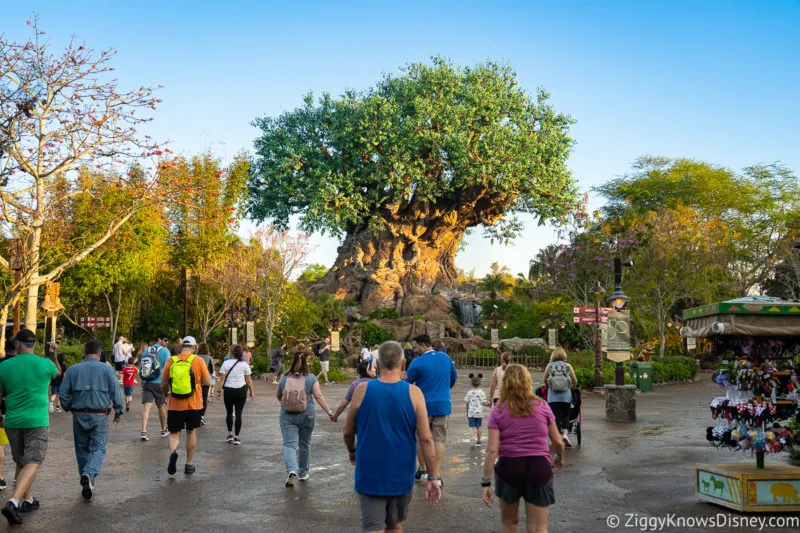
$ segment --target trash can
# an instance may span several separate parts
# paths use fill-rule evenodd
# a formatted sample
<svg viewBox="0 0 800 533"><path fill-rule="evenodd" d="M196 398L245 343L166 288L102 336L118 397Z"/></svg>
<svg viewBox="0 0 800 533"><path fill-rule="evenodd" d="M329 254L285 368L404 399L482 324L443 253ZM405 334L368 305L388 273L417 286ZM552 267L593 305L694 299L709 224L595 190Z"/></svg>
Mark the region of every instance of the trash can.
<svg viewBox="0 0 800 533"><path fill-rule="evenodd" d="M637 388L642 392L651 392L653 388L653 365L649 362L638 362L638 367L635 380Z"/></svg>
<svg viewBox="0 0 800 533"><path fill-rule="evenodd" d="M629 373L635 385L638 387L638 378L639 366L639 362L635 361L634 361L629 364Z"/></svg>

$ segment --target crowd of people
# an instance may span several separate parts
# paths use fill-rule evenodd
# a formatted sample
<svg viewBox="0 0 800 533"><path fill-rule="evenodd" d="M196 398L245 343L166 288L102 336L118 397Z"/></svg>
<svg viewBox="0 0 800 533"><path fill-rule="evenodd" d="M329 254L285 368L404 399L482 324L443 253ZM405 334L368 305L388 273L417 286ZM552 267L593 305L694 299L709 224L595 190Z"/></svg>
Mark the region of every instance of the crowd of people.
<svg viewBox="0 0 800 533"><path fill-rule="evenodd" d="M47 452L49 415L55 408L71 413L79 484L83 498L91 500L105 455L110 423L116 423L130 409L137 378L141 381L141 441L149 441L148 424L153 404L157 409L161 436L168 440L167 472L171 477L177 473L183 437L184 475L194 475L198 428L204 424L209 399L223 399L229 444L241 446L245 404L254 398L252 354L240 345L234 345L218 370L206 346L188 335L170 348L168 335L159 333L154 344L141 346L135 358L132 344L122 336L113 347L114 365L103 361L101 342L95 339L85 343L83 361L68 368L52 349L45 358L34 355L36 336L23 328L7 345L0 369L0 395L3 399L4 430L0 430L0 465L4 456L4 444L9 444L16 467L14 488L2 512L10 524L22 524L23 514L40 508L30 489ZM292 362L286 367L287 345L281 345L270 353L271 368L266 381L276 385L287 487L310 480L311 444L318 405L334 424L346 412L342 438L355 472L355 490L358 495L363 532L402 531L415 483L425 485L425 497L436 504L441 496L449 419L453 414L451 390L459 378L451 357L434 347L428 335L419 335L410 349L390 340L372 351L366 346L356 363L358 378L350 385L343 401L332 411L320 386L329 383L330 339L326 338L314 349L302 345L294 346ZM518 530L520 498L525 500L527 532L546 532L548 507L554 503L552 471L563 464L567 436L570 390L578 383L562 349L556 349L546 370L547 402L535 394L529 371L504 354L493 373L488 398L482 387L482 374L469 374L471 388L464 397L464 414L471 432L471 447L483 447L482 430L485 407L490 407L483 479L483 500L492 507L494 495L499 499L504 532ZM309 360L316 355L322 370L316 375L309 370ZM0 490L7 487L0 470ZM394 460L384 461L388 452ZM493 470L495 490L491 491Z"/></svg>

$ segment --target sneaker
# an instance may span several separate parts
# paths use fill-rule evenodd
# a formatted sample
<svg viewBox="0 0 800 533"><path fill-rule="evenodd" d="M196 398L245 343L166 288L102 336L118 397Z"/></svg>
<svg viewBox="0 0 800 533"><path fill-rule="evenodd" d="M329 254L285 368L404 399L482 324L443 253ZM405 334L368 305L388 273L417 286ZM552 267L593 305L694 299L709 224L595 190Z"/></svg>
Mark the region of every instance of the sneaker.
<svg viewBox="0 0 800 533"><path fill-rule="evenodd" d="M160 434L162 438L164 437L168 437L169 435L169 431L165 430L162 430Z"/></svg>
<svg viewBox="0 0 800 533"><path fill-rule="evenodd" d="M307 473L303 474L301 474L298 478L299 481L307 481L310 479L310 475Z"/></svg>
<svg viewBox="0 0 800 533"><path fill-rule="evenodd" d="M177 469L177 465L178 455L177 451L173 451L170 455L169 460L167 471L169 475L175 475Z"/></svg>
<svg viewBox="0 0 800 533"><path fill-rule="evenodd" d="M565 446L565 447L570 448L572 447L572 443L570 441L568 436L567 435L563 435L562 438L564 442Z"/></svg>
<svg viewBox="0 0 800 533"><path fill-rule="evenodd" d="M82 487L82 497L86 500L90 500L93 495L94 486L91 478L87 475L82 475L80 479L80 483Z"/></svg>
<svg viewBox="0 0 800 533"><path fill-rule="evenodd" d="M14 505L10 500L4 507L2 511L3 516L7 519L8 523L12 525L19 525L23 523L23 521L19 513L18 507Z"/></svg>
<svg viewBox="0 0 800 533"><path fill-rule="evenodd" d="M148 441L150 440L147 432L141 432L140 436L140 440L143 441Z"/></svg>
<svg viewBox="0 0 800 533"><path fill-rule="evenodd" d="M482 447L482 443L481 441L477 441L475 444L476 447Z"/></svg>
<svg viewBox="0 0 800 533"><path fill-rule="evenodd" d="M233 443L234 442L234 438L233 435L228 435L226 439L225 438L225 442L229 443Z"/></svg>
<svg viewBox="0 0 800 533"><path fill-rule="evenodd" d="M242 443L239 437L235 437L232 442L234 446L235 445L241 445Z"/></svg>
<svg viewBox="0 0 800 533"><path fill-rule="evenodd" d="M62 411L60 406L56 406L56 412L60 413Z"/></svg>
<svg viewBox="0 0 800 533"><path fill-rule="evenodd" d="M295 483L295 479L297 478L297 474L293 472L290 472L287 477L285 484L286 487L293 487Z"/></svg>
<svg viewBox="0 0 800 533"><path fill-rule="evenodd" d="M4 479L0 479L0 491L5 490L7 486L7 485Z"/></svg>
<svg viewBox="0 0 800 533"><path fill-rule="evenodd" d="M272 384L278 385L280 383L276 380L274 380L273 379Z"/></svg>
<svg viewBox="0 0 800 533"><path fill-rule="evenodd" d="M24 500L21 504L19 511L25 513L34 511L40 509L40 503L38 499L34 497L31 502Z"/></svg>
<svg viewBox="0 0 800 533"><path fill-rule="evenodd" d="M440 488L443 488L443 481L440 477L440 479L438 479L438 484Z"/></svg>
<svg viewBox="0 0 800 533"><path fill-rule="evenodd" d="M415 481L419 483L423 483L427 481L427 479L428 475L426 471L423 471L418 469L415 474Z"/></svg>
<svg viewBox="0 0 800 533"><path fill-rule="evenodd" d="M206 425L206 421L204 416L201 416L200 420L200 424L202 425Z"/></svg>
<svg viewBox="0 0 800 533"><path fill-rule="evenodd" d="M49 404L49 413L54 413L55 411L55 406L53 401L50 401Z"/></svg>
<svg viewBox="0 0 800 533"><path fill-rule="evenodd" d="M184 471L186 475L190 475L195 473L196 469L195 465L186 464L185 467Z"/></svg>
<svg viewBox="0 0 800 533"><path fill-rule="evenodd" d="M127 402L126 405L126 412L130 411L131 402Z"/></svg>

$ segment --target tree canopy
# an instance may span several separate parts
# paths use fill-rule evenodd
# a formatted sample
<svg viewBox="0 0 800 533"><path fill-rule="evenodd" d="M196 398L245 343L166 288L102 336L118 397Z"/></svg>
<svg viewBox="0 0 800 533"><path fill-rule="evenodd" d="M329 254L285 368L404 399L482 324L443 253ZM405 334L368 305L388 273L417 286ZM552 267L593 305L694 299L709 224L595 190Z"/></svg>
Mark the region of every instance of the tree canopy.
<svg viewBox="0 0 800 533"><path fill-rule="evenodd" d="M543 89L531 97L519 84L512 68L492 61L472 67L458 67L439 57L428 64L410 64L398 76L386 75L372 89L362 92L348 91L338 99L326 93L315 102L311 94L306 96L304 106L275 117L258 118L252 123L263 132L255 142L256 153L249 184L251 195L249 213L255 218L286 227L292 215L300 215L303 229L341 235L359 226L381 229L396 223L411 223L422 214L451 218L465 227L485 226L493 237L512 238L521 228L514 214L531 213L543 221L561 216L574 201L575 186L565 163L573 142L568 133L572 118L553 110Z"/></svg>

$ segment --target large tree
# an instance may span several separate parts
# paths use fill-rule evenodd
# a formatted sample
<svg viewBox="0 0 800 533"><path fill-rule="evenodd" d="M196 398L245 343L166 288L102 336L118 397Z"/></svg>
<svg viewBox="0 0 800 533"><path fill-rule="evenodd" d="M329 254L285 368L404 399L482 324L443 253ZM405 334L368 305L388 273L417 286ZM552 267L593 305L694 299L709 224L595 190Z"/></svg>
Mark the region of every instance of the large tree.
<svg viewBox="0 0 800 533"><path fill-rule="evenodd" d="M114 214L96 237L86 240L62 261L48 262L43 254L43 238L54 212L77 195L90 195L93 191L54 187L60 179L74 179L76 169L81 165L108 170L126 168L132 161L145 156L159 156L162 152L153 140L137 131L142 123L148 121L147 112L155 107L158 101L148 86L123 91L110 75L113 50L94 53L83 44L73 39L61 53L53 54L43 32L35 19L30 22L34 36L27 42L13 42L0 35L0 235L19 239L20 247L17 259L21 259L23 268L20 280L4 296L0 318L4 322L9 307L25 293L27 298L25 325L30 329L36 329L39 286L58 277L98 248L120 229L152 193L155 181L145 180L132 183L119 176L119 185L132 188L131 201ZM10 268L9 258L0 256L0 267Z"/></svg>
<svg viewBox="0 0 800 533"><path fill-rule="evenodd" d="M314 288L336 294L340 299L360 301L366 310L390 307L402 311L412 308L414 300L451 284L458 278L454 260L465 231L482 226L490 237L506 241L517 234L521 226L517 214L531 214L542 222L564 215L575 201L575 187L565 163L573 142L567 131L573 120L553 109L543 89L533 96L520 87L511 67L492 62L471 67L458 67L437 57L429 64L411 64L398 76L387 75L371 89L361 93L349 91L337 99L325 93L316 103L310 94L301 108L278 115L254 120L263 133L255 141L256 153L249 183L251 198L248 210L253 217L286 228L292 215L299 215L303 230L326 232L343 238L335 265Z"/></svg>

